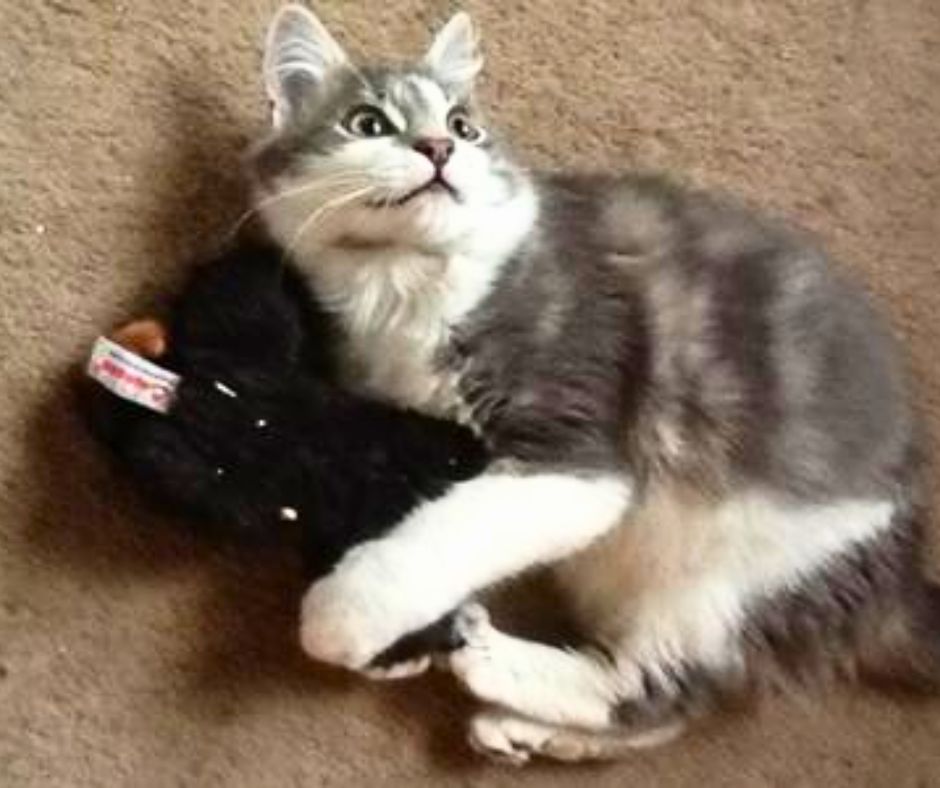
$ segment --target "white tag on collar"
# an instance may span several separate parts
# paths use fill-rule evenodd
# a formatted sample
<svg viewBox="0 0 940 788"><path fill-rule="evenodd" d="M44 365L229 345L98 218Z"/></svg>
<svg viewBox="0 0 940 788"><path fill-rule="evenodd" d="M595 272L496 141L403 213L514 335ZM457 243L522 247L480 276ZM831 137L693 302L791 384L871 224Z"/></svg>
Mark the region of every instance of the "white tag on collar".
<svg viewBox="0 0 940 788"><path fill-rule="evenodd" d="M124 348L105 337L99 337L96 341L86 369L88 375L116 395L137 404L160 413L167 413L172 404L181 377Z"/></svg>

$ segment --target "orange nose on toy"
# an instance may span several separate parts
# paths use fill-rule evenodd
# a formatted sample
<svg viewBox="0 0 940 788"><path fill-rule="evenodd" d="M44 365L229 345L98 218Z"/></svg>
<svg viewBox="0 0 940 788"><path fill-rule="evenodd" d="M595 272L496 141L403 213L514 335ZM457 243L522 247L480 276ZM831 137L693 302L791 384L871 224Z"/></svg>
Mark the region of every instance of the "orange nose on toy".
<svg viewBox="0 0 940 788"><path fill-rule="evenodd" d="M128 323L116 329L108 335L110 339L126 349L146 358L155 359L161 357L167 351L167 331L163 324L153 319L143 319Z"/></svg>

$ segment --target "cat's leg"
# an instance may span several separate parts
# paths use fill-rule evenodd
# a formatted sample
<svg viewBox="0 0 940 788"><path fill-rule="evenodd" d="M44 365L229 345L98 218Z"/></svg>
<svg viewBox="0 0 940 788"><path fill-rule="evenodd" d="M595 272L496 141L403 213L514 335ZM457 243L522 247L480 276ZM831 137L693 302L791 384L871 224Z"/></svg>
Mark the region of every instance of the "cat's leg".
<svg viewBox="0 0 940 788"><path fill-rule="evenodd" d="M605 760L619 758L637 750L650 748L667 744L682 734L687 724L678 717L654 727L639 731L625 731L614 728L604 731L594 731L550 724L528 718L511 711L490 706L474 715L469 725L468 742L474 750L498 762L519 766L526 764L535 755L562 761Z"/></svg>
<svg viewBox="0 0 940 788"><path fill-rule="evenodd" d="M886 503L853 502L811 507L784 506L766 496L755 495L700 509L648 500L629 524L569 560L560 576L585 629L613 651L609 664L583 653L573 653L514 638L494 629L484 617L464 617L467 645L450 658L455 673L475 696L546 723L604 729L605 722L629 728L657 726L676 714L696 716L747 691L752 681L755 633L771 632L767 649L773 656L791 632L803 632L812 641L814 627L832 628L830 608L843 609L826 600L833 594L823 570L843 555L857 567L858 549L891 526L892 506ZM801 626L814 596L822 600L822 617ZM800 609L790 615L787 603L798 583L812 590L796 595Z"/></svg>
<svg viewBox="0 0 940 788"><path fill-rule="evenodd" d="M453 673L475 697L550 726L577 727L583 731L616 732L628 738L671 728L683 719L702 715L738 691L743 673L727 666L721 669L695 666L691 658L672 665L664 661L645 664L619 653L617 660L596 653L566 649L514 637L493 627L484 609L475 604L465 606L457 616L457 630L465 644L450 655L448 663Z"/></svg>
<svg viewBox="0 0 940 788"><path fill-rule="evenodd" d="M454 486L445 496L420 506L386 536L351 549L330 575L311 585L302 605L301 642L308 654L326 662L361 669L403 635L428 625L481 589L537 565L554 562L581 549L617 525L633 498L629 478L611 475L590 477L551 473L516 475L492 472Z"/></svg>

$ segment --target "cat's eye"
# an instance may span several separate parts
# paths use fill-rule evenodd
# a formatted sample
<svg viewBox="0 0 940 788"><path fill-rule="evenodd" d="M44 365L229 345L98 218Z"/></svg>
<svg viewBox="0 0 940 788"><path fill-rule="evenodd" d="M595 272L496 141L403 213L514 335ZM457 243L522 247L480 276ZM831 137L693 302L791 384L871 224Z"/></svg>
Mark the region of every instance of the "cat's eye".
<svg viewBox="0 0 940 788"><path fill-rule="evenodd" d="M448 119L448 129L459 139L473 143L479 143L485 138L485 134L481 128L473 123L470 119L467 111L461 108L456 108L450 112Z"/></svg>
<svg viewBox="0 0 940 788"><path fill-rule="evenodd" d="M356 136L366 138L375 138L390 135L396 133L396 128L382 111L376 107L368 105L361 105L351 110L343 120L342 125L348 132Z"/></svg>

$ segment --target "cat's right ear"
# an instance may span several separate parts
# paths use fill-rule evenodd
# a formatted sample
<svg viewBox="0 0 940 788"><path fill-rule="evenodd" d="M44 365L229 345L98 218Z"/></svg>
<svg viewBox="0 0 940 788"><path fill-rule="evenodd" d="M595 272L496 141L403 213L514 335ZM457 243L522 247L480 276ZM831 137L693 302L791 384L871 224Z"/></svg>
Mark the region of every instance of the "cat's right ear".
<svg viewBox="0 0 940 788"><path fill-rule="evenodd" d="M297 4L287 4L279 10L272 21L267 34L263 68L266 91L272 105L274 128L280 128L300 112L304 104L315 94L318 87L332 70L348 64L347 56L323 25L309 9Z"/></svg>
<svg viewBox="0 0 940 788"><path fill-rule="evenodd" d="M430 48L424 58L424 63L444 87L458 96L465 97L471 92L473 84L483 65L483 58L480 51L477 31L469 15L464 12L457 12L435 37Z"/></svg>

